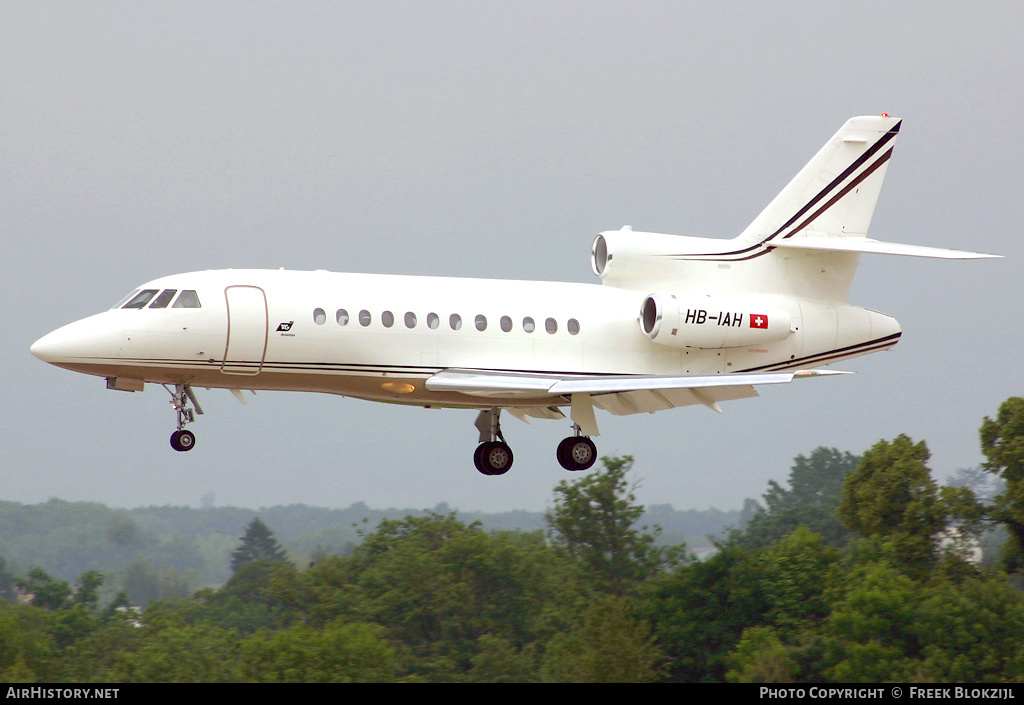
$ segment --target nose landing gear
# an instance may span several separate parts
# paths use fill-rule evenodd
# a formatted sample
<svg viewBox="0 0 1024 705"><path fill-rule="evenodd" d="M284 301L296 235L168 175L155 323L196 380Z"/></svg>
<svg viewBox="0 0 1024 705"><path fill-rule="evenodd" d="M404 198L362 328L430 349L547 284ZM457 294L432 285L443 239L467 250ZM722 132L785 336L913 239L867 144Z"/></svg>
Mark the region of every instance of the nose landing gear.
<svg viewBox="0 0 1024 705"><path fill-rule="evenodd" d="M171 404L177 415L177 430L170 436L170 445L175 451L183 452L191 450L195 443L195 435L190 431L184 429L185 425L194 421L194 414L203 414L202 409L189 385L179 384L175 385L173 392L165 383L163 386L172 396ZM187 407L190 402L194 406L194 410Z"/></svg>

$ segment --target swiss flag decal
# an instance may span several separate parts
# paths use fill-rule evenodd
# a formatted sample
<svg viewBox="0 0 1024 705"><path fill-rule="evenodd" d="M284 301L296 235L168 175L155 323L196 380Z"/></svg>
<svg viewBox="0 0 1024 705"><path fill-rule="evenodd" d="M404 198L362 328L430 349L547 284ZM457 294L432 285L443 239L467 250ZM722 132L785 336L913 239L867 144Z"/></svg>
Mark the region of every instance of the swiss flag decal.
<svg viewBox="0 0 1024 705"><path fill-rule="evenodd" d="M766 315L756 314L749 314L750 328L761 329L768 329L768 319Z"/></svg>

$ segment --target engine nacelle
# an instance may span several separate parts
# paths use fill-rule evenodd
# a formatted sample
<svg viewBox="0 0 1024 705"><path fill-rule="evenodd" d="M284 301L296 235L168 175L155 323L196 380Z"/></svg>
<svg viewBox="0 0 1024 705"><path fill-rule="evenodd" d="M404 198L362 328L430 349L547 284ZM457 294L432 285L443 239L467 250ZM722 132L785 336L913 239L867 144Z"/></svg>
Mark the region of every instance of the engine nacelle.
<svg viewBox="0 0 1024 705"><path fill-rule="evenodd" d="M639 321L642 332L654 342L667 346L712 349L757 345L785 339L791 332L791 317L787 312L771 304L767 299L757 296L730 297L655 293L647 296L642 303Z"/></svg>
<svg viewBox="0 0 1024 705"><path fill-rule="evenodd" d="M687 260L690 255L706 256L735 249L737 245L732 240L692 237L634 231L627 226L618 231L609 231L599 234L593 242L591 261L593 271L602 279L604 284L629 288L645 288L653 282L670 282L685 279L693 274L695 262ZM710 264L717 268L717 261Z"/></svg>
<svg viewBox="0 0 1024 705"><path fill-rule="evenodd" d="M600 233L593 242L591 263L593 271L608 283L629 280L650 280L660 278L676 269L677 263L669 257L686 251L687 239L679 236L633 231L628 227L618 231Z"/></svg>

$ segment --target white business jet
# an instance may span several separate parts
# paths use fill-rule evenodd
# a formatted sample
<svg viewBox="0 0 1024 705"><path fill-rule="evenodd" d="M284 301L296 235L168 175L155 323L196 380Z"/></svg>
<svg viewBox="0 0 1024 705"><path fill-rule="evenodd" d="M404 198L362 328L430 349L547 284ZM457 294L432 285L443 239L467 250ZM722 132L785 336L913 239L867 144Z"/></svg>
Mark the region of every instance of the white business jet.
<svg viewBox="0 0 1024 705"><path fill-rule="evenodd" d="M178 421L170 443L176 451L192 450L196 437L184 427L202 413L194 388L227 388L243 401L241 390L279 390L329 393L388 403L476 409L480 440L473 459L481 474L502 475L514 459L498 420L502 409L519 418L571 419L574 432L557 447L557 459L566 470L587 470L597 458L595 408L622 415L700 404L720 412L718 402L756 396L755 385L787 383L797 378L836 373L810 369L896 345L902 331L891 316L845 303L861 252L959 259L992 257L984 254L889 243L865 237L901 121L884 115L850 119L739 236L729 240L685 237L620 229L599 234L592 244L592 268L602 283L590 284L267 270L219 270L173 275L143 284L111 309L48 333L30 348L37 357L60 367L106 378L107 389L141 392L148 381L169 390Z"/></svg>

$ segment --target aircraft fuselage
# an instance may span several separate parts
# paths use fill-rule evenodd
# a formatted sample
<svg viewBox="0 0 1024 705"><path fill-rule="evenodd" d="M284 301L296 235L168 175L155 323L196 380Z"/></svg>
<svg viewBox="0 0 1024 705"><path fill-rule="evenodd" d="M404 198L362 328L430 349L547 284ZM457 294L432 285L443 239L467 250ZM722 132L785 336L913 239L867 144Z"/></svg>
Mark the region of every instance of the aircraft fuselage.
<svg viewBox="0 0 1024 705"><path fill-rule="evenodd" d="M377 401L438 406L490 407L494 404L464 393L429 391L424 382L442 369L459 368L565 375L701 375L814 367L894 345L900 328L892 317L844 303L801 300L783 296L747 296L729 311L691 305L680 317L680 348L657 343L643 334L638 319L646 292L588 284L271 270L217 270L164 277L143 285L138 291L195 291L201 307L115 308L56 330L33 345L34 354L62 368L118 380L125 386L133 381L215 388L323 392ZM749 330L758 323L753 318L769 309L786 313L789 326L780 340L735 347L708 349L684 345L688 335L700 341L727 328ZM511 395L501 406L534 406L551 400Z"/></svg>

